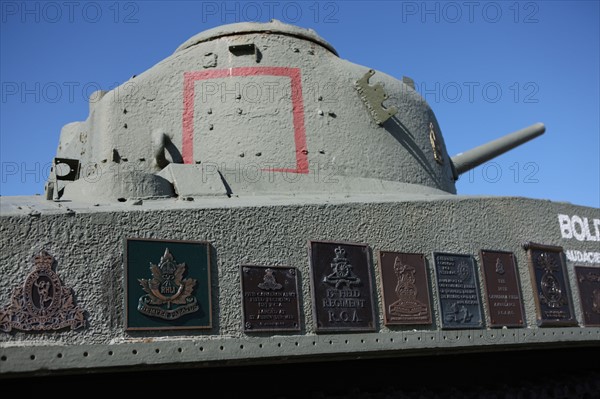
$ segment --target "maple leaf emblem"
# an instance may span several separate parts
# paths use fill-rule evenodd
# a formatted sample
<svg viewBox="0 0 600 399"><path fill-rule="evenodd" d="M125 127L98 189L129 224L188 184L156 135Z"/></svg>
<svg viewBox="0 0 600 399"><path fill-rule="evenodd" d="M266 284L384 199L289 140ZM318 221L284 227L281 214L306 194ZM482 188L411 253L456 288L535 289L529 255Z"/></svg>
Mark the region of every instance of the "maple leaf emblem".
<svg viewBox="0 0 600 399"><path fill-rule="evenodd" d="M150 270L152 274L152 279L138 279L139 282L143 289L148 295L150 305L160 305L167 304L168 309L173 304L187 304L187 298L191 296L197 280L192 278L185 279L183 278L186 268L185 263L177 264L167 247L163 256L162 256L158 265L150 263Z"/></svg>

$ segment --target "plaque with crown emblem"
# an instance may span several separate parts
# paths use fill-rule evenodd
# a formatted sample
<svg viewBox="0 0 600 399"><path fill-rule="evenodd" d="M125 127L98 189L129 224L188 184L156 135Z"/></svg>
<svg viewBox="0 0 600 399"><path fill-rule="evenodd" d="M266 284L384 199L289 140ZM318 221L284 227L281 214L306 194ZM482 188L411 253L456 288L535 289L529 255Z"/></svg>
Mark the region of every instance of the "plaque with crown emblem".
<svg viewBox="0 0 600 399"><path fill-rule="evenodd" d="M374 331L376 326L373 294L372 290L371 257L370 248L365 244L343 243L316 241L310 241L309 246L313 308L313 318L316 332Z"/></svg>
<svg viewBox="0 0 600 399"><path fill-rule="evenodd" d="M524 315L523 306L514 256L513 252L481 250L480 253L484 278L485 288L490 320L489 327L524 327Z"/></svg>
<svg viewBox="0 0 600 399"><path fill-rule="evenodd" d="M176 241L141 239L126 239L126 246L126 331L145 330L207 329L212 327L210 276L210 243L193 241Z"/></svg>
<svg viewBox="0 0 600 399"><path fill-rule="evenodd" d="M600 327L600 267L595 267L575 266L574 269L577 280L580 300L583 316L583 320L586 327L594 326L595 327Z"/></svg>
<svg viewBox="0 0 600 399"><path fill-rule="evenodd" d="M83 309L76 305L73 293L71 289L63 285L55 269L57 265L55 258L43 249L33 257L33 268L26 278L24 284L14 289L12 295L10 305L0 310L0 331L9 332L13 330L28 331L54 331L68 328L75 330L87 326Z"/></svg>
<svg viewBox="0 0 600 399"><path fill-rule="evenodd" d="M242 295L243 327L245 332L284 331L300 331L298 288L298 273L295 267L275 267L244 265L240 267Z"/></svg>
<svg viewBox="0 0 600 399"><path fill-rule="evenodd" d="M424 255L407 253L379 251L379 265L381 272L381 282L383 291L384 321L386 325L428 325L432 323L428 278Z"/></svg>
<svg viewBox="0 0 600 399"><path fill-rule="evenodd" d="M577 325L571 301L565 266L563 259L563 251L562 247L546 245L528 242L522 246L527 250L528 256L530 273L533 284L538 323L539 326L570 326Z"/></svg>

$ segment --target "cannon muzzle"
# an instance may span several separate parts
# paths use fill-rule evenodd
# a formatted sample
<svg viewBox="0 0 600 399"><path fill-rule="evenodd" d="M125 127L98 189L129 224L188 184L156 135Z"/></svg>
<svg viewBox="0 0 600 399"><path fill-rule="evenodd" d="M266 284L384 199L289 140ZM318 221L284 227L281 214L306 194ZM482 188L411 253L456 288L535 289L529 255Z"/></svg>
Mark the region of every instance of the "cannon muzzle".
<svg viewBox="0 0 600 399"><path fill-rule="evenodd" d="M472 169L532 139L541 135L545 132L545 125L542 123L537 123L528 127L512 133L490 142L474 148L463 153L458 154L451 158L455 173L454 178L457 179L459 175Z"/></svg>

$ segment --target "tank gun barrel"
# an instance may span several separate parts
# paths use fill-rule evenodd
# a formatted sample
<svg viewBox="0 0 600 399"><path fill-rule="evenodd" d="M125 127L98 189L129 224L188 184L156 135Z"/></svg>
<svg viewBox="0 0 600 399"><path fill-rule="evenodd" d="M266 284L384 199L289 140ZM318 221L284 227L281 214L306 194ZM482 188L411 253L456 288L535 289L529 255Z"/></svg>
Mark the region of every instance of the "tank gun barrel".
<svg viewBox="0 0 600 399"><path fill-rule="evenodd" d="M507 135L495 140L454 156L451 159L455 172L455 180L459 175L468 171L526 142L545 133L545 125L542 123L535 124Z"/></svg>

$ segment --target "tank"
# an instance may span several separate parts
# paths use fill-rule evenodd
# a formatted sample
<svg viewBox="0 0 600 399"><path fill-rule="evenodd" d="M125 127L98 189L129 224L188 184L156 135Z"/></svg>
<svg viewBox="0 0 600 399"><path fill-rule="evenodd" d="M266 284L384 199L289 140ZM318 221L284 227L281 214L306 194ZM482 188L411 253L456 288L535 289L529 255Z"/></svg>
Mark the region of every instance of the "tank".
<svg viewBox="0 0 600 399"><path fill-rule="evenodd" d="M253 193L275 193L284 194L331 191L332 186L343 192L456 193L454 182L460 174L518 144L543 133L544 125L538 124L500 141L453 159L447 153L440 127L430 106L414 89L412 79L405 77L401 80L339 58L335 49L315 32L274 21L269 23L242 23L223 26L200 33L179 46L173 55L111 92L97 92L92 96L88 121L68 124L62 131L56 158L62 160L47 187L47 197L52 199L101 198L113 201L130 198L183 197ZM144 184L132 185L125 182L138 180Z"/></svg>
<svg viewBox="0 0 600 399"><path fill-rule="evenodd" d="M2 197L1 229L3 286L0 290L0 376L9 377L163 369L253 365L266 370L274 364L371 358L402 359L411 356L544 348L597 348L600 337L598 318L600 215L599 209L526 198L457 195L455 182L461 174L544 133L544 124L536 123L481 146L450 156L433 110L416 90L411 77L396 78L340 58L334 47L313 31L275 21L225 25L199 33L179 46L172 55L113 90L92 94L88 119L63 127L45 197Z"/></svg>

